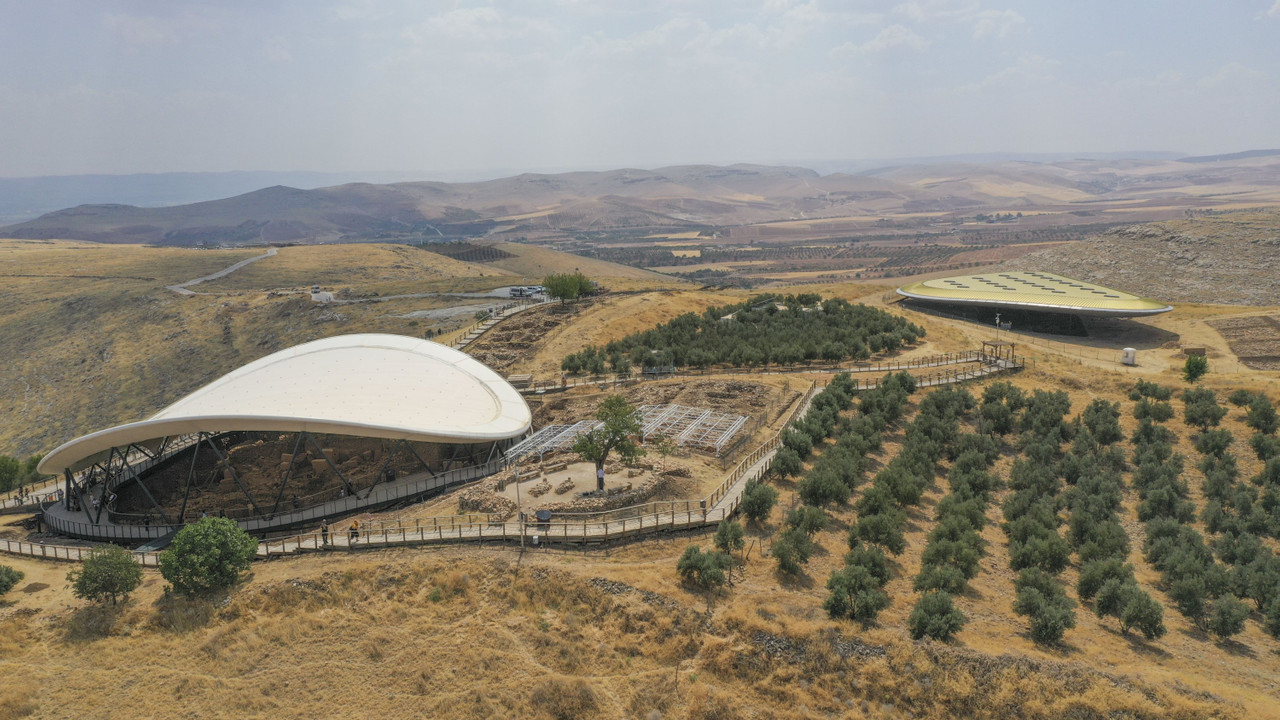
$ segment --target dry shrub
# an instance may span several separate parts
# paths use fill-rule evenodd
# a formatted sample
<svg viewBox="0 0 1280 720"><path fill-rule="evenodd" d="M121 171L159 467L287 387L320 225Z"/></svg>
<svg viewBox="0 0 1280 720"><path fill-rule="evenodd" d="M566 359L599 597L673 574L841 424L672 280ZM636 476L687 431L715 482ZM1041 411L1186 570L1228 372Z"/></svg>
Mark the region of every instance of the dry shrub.
<svg viewBox="0 0 1280 720"><path fill-rule="evenodd" d="M378 662L384 659L385 655L383 645L379 642L371 639L367 639L360 644L360 649L371 661Z"/></svg>
<svg viewBox="0 0 1280 720"><path fill-rule="evenodd" d="M704 684L694 684L688 695L688 720L737 720L742 717L738 709L740 703L738 699Z"/></svg>
<svg viewBox="0 0 1280 720"><path fill-rule="evenodd" d="M472 577L469 573L459 570L453 570L445 574L440 583L444 590L449 596L469 599L473 583Z"/></svg>
<svg viewBox="0 0 1280 720"><path fill-rule="evenodd" d="M35 713L38 707L35 701L36 690L33 683L24 687L20 687L10 679L4 687L0 687L0 717L7 718L18 718L27 717Z"/></svg>
<svg viewBox="0 0 1280 720"><path fill-rule="evenodd" d="M107 637L112 634L113 626L123 610L123 606L92 605L75 611L64 626L63 641L74 644L92 642Z"/></svg>
<svg viewBox="0 0 1280 720"><path fill-rule="evenodd" d="M19 615L13 615L0 622L0 658L9 658L14 657L26 648L32 639L29 625Z"/></svg>
<svg viewBox="0 0 1280 720"><path fill-rule="evenodd" d="M675 674L664 669L645 676L635 677L627 684L632 693L628 701L627 708L631 717L642 718L653 716L663 717L676 699L678 686Z"/></svg>
<svg viewBox="0 0 1280 720"><path fill-rule="evenodd" d="M216 629L210 633L198 647L198 651L210 660L217 660L230 645L233 639L238 633L238 626L234 624L229 624Z"/></svg>
<svg viewBox="0 0 1280 720"><path fill-rule="evenodd" d="M748 646L718 637L709 637L702 645L702 651L699 656L701 669L720 677L740 679L747 681L756 681L764 678L769 672L771 664L761 652Z"/></svg>
<svg viewBox="0 0 1280 720"><path fill-rule="evenodd" d="M540 681L534 686L530 700L533 708L556 720L574 720L594 717L599 703L595 692L585 680L575 677L553 676Z"/></svg>
<svg viewBox="0 0 1280 720"><path fill-rule="evenodd" d="M152 621L153 626L164 631L176 633L185 633L208 626L215 609L214 600L204 597L190 598L171 593L159 598L155 603L156 613Z"/></svg>

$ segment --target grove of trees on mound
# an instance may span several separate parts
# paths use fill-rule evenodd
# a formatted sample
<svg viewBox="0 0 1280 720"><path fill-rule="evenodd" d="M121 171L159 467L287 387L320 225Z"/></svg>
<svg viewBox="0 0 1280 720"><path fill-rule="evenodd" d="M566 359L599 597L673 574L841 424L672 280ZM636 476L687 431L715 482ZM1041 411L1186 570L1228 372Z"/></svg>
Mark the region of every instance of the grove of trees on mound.
<svg viewBox="0 0 1280 720"><path fill-rule="evenodd" d="M700 315L688 312L652 329L627 336L601 347L593 346L563 358L562 369L572 373L630 372L631 368L737 366L790 365L819 360L833 362L868 359L875 353L891 352L924 338L925 329L881 310L839 299L824 299L816 294L756 296L747 302L711 308Z"/></svg>

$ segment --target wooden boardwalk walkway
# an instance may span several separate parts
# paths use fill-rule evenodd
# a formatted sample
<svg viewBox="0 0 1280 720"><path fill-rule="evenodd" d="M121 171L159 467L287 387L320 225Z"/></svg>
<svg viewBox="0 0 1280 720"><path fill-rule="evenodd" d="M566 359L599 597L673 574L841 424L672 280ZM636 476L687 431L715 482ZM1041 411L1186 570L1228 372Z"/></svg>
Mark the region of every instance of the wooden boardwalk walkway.
<svg viewBox="0 0 1280 720"><path fill-rule="evenodd" d="M507 542L576 544L613 543L655 533L688 530L712 526L735 514L747 484L767 474L786 428L807 412L820 386L814 381L778 432L738 463L710 495L700 500L655 501L617 510L585 514L560 514L550 522L524 521L491 515L457 515L393 521L363 523L354 537L347 526L332 525L327 539L318 531L258 542L258 557L262 559L312 552L463 542ZM971 363L976 366L939 371L916 379L921 388L962 382L1021 367L1021 363L1002 360L978 363L957 359L940 365ZM0 551L58 560L80 561L89 554L91 547L54 545L0 539ZM158 566L159 552L136 553L144 566ZM874 383L865 383L860 389L874 388Z"/></svg>

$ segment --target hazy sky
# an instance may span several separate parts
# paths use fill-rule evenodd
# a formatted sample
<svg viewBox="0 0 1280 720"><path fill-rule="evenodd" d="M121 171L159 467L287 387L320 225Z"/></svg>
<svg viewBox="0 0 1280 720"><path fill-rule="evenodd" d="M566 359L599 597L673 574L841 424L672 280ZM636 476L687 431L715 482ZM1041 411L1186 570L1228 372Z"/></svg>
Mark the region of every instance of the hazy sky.
<svg viewBox="0 0 1280 720"><path fill-rule="evenodd" d="M1198 154L1280 147L1280 0L1046 0L1042 2L763 0L513 0L509 2L432 2L428 0L243 0L235 2L0 0L0 176L230 170L389 170L445 178L497 170L595 168L699 162L766 162L919 156L962 153L1172 150Z"/></svg>

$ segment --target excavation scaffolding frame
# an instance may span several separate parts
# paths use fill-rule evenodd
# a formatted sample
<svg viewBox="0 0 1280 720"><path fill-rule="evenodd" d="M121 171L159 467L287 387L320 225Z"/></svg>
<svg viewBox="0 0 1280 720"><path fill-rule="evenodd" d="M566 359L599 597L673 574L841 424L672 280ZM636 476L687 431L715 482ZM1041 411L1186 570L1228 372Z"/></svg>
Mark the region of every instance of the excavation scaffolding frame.
<svg viewBox="0 0 1280 720"><path fill-rule="evenodd" d="M748 416L721 413L709 409L669 404L665 405L645 405L638 408L642 418L641 436L645 442L660 436L668 438L677 445L705 450L718 456L748 421ZM537 455L539 462L546 453L570 450L579 436L603 427L603 423L596 420L583 420L573 424L556 424L545 426L507 451L507 463L514 463L529 455Z"/></svg>

